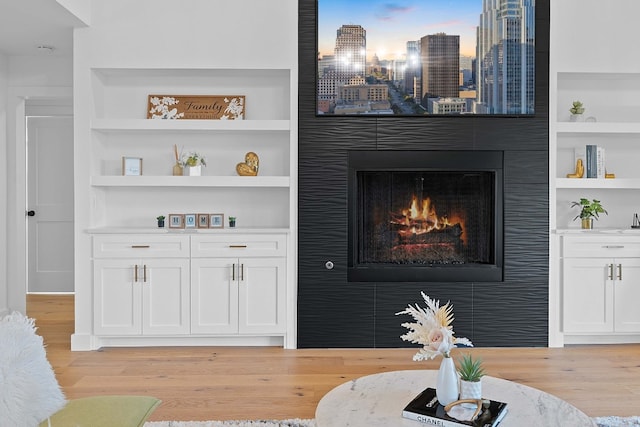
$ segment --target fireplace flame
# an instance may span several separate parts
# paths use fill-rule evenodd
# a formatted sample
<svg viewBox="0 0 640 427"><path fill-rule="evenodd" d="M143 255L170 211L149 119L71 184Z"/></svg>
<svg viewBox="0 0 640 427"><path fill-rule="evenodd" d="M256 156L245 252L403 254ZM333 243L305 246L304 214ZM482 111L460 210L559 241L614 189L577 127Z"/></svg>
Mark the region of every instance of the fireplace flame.
<svg viewBox="0 0 640 427"><path fill-rule="evenodd" d="M401 236L420 235L432 232L438 230L443 230L454 225L462 228L462 235L464 235L464 221L457 215L451 218L445 215L439 216L435 206L429 197L425 198L420 202L418 198L414 196L410 207L401 211L401 215L392 215L392 223L400 226L397 231Z"/></svg>

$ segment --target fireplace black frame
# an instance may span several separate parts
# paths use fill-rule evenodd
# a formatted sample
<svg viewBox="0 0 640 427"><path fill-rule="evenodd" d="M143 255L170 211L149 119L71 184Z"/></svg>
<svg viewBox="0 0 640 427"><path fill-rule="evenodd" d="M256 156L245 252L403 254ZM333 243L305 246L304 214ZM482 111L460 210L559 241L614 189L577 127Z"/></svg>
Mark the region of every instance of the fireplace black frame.
<svg viewBox="0 0 640 427"><path fill-rule="evenodd" d="M366 151L362 150L348 151L348 254L347 277L349 282L503 282L504 211L503 204L503 164L504 153L500 151L431 150L411 151L383 150ZM493 206L495 217L494 226L492 231L493 247L493 263L487 264L421 265L371 264L359 264L357 234L358 184L357 175L358 171L453 171L488 171L494 173Z"/></svg>

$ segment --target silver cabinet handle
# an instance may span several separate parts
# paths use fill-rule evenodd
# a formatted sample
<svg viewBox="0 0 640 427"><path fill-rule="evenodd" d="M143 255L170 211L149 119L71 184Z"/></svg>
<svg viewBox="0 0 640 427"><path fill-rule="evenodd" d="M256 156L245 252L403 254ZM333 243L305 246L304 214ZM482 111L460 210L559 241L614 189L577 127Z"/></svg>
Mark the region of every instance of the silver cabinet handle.
<svg viewBox="0 0 640 427"><path fill-rule="evenodd" d="M621 281L622 279L622 264L618 264L617 266L618 270L617 279Z"/></svg>
<svg viewBox="0 0 640 427"><path fill-rule="evenodd" d="M622 249L626 246L622 245L603 245L602 248L609 249Z"/></svg>
<svg viewBox="0 0 640 427"><path fill-rule="evenodd" d="M143 282L147 283L147 267L145 264L143 267Z"/></svg>
<svg viewBox="0 0 640 427"><path fill-rule="evenodd" d="M235 264L236 263L232 264L232 281L235 281Z"/></svg>
<svg viewBox="0 0 640 427"><path fill-rule="evenodd" d="M137 263L134 267L134 282L138 282L138 266Z"/></svg>
<svg viewBox="0 0 640 427"><path fill-rule="evenodd" d="M240 281L244 281L244 265L242 264L240 264Z"/></svg>
<svg viewBox="0 0 640 427"><path fill-rule="evenodd" d="M131 245L131 248L135 249L139 249L150 248L150 245Z"/></svg>
<svg viewBox="0 0 640 427"><path fill-rule="evenodd" d="M608 278L609 280L613 280L614 279L614 275L613 270L614 269L613 264L609 264L608 267L609 272L608 274Z"/></svg>

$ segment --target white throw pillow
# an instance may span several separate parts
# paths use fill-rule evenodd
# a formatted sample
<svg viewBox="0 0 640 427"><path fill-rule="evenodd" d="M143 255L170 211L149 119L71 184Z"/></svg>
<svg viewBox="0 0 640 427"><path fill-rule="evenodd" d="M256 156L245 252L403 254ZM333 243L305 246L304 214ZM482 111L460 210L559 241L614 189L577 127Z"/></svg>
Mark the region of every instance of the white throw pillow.
<svg viewBox="0 0 640 427"><path fill-rule="evenodd" d="M0 319L0 418L2 427L25 427L36 426L63 407L66 403L65 398L58 384L53 370L47 359L42 338L35 333L36 329L33 320L26 317L20 313L15 312Z"/></svg>

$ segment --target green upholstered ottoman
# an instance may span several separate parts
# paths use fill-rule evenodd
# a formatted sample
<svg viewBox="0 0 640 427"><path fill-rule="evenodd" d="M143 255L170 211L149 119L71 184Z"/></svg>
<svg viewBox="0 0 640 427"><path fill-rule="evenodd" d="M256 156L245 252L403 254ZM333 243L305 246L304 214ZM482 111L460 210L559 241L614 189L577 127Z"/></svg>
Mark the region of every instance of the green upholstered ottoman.
<svg viewBox="0 0 640 427"><path fill-rule="evenodd" d="M149 416L162 401L155 398L144 396L108 395L69 400L65 407L40 424L40 427L92 427L142 427Z"/></svg>

